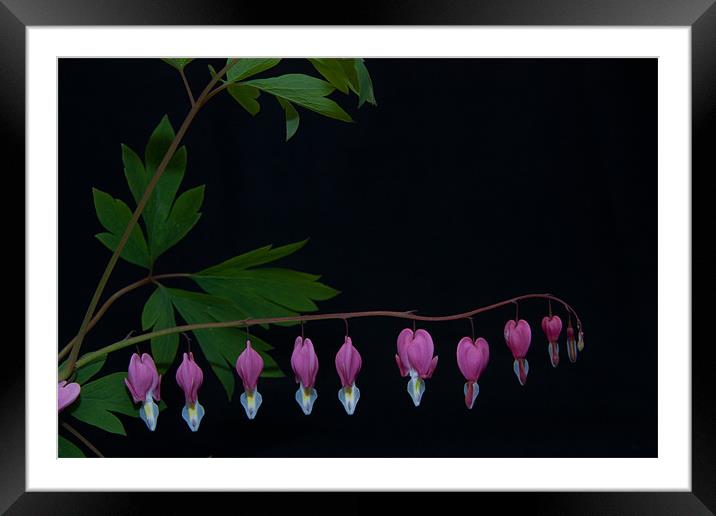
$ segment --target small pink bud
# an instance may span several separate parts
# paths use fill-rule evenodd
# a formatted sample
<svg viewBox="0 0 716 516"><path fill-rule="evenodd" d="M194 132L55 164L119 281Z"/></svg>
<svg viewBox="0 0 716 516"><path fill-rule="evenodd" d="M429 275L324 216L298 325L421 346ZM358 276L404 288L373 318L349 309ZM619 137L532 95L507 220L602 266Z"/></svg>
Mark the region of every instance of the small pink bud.
<svg viewBox="0 0 716 516"><path fill-rule="evenodd" d="M571 325L571 321L569 321L568 326L566 330L567 338L567 345L568 355L570 362L574 363L577 359L577 346L575 338L574 330Z"/></svg>
<svg viewBox="0 0 716 516"><path fill-rule="evenodd" d="M203 382L203 373L201 369L194 360L193 353L183 353L183 360L176 372L176 381L185 393L185 405L182 411L182 416L192 431L196 432L205 413L203 406L198 401L198 390Z"/></svg>
<svg viewBox="0 0 716 516"><path fill-rule="evenodd" d="M352 339L346 335L344 343L339 350L335 359L335 364L341 383L342 387L338 392L338 397L348 414L353 415L360 396L360 391L355 384L356 378L362 367L362 359L357 349L352 344Z"/></svg>
<svg viewBox="0 0 716 516"><path fill-rule="evenodd" d="M241 396L240 400L249 420L254 418L262 402L262 397L257 388L258 380L263 370L264 362L261 356L251 345L250 339L246 341L246 347L237 359L236 368L238 374L242 380L245 392Z"/></svg>
<svg viewBox="0 0 716 516"><path fill-rule="evenodd" d="M296 382L300 384L295 396L296 400L306 415L310 414L314 403L317 397L317 392L314 387L318 370L318 359L311 340L297 337L295 343L293 352L291 358L291 365L295 375Z"/></svg>
<svg viewBox="0 0 716 516"><path fill-rule="evenodd" d="M560 318L556 316L545 316L542 320L542 328L548 340L548 351L551 363L553 367L557 367L559 360L559 345L558 341L562 326L562 322Z"/></svg>

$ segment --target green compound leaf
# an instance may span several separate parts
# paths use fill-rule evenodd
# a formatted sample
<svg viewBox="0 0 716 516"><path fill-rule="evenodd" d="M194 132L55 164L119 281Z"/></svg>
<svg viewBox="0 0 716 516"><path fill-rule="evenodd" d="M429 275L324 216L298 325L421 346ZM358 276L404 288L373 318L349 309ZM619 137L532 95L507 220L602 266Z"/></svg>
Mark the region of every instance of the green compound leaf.
<svg viewBox="0 0 716 516"><path fill-rule="evenodd" d="M204 184L184 192L177 198L178 191L185 174L187 161L186 147L181 147L173 155L153 191L142 214L148 240L144 245L148 248L147 268L152 268L156 259L186 236L198 221L201 215L199 211L204 197ZM168 117L164 116L151 135L146 146L144 162L129 146L122 145L122 156L125 176L134 201L138 204L175 136L175 132L170 123ZM100 239L114 245L118 238L103 235Z"/></svg>
<svg viewBox="0 0 716 516"><path fill-rule="evenodd" d="M334 91L334 86L327 82L317 78L302 74L287 74L281 76L263 79L256 79L244 82L241 84L249 85L325 116L347 122L352 122L352 118L335 102L325 97Z"/></svg>

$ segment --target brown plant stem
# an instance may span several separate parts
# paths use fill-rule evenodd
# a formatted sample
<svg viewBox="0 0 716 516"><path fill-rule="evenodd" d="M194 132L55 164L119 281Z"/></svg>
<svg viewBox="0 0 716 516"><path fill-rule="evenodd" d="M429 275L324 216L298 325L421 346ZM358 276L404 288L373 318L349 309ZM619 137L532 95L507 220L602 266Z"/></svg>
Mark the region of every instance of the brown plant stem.
<svg viewBox="0 0 716 516"><path fill-rule="evenodd" d="M292 316L282 317L247 319L230 321L199 323L191 324L150 332L117 342L85 355L77 362L79 368L111 352L154 338L176 333L192 331L202 329L240 327L246 327L254 325L288 322L302 322L322 320L343 320L366 317L387 317L405 319L416 321L441 322L465 319L477 314L515 303L522 300L539 298L551 300L561 303L567 311L575 316L577 323L581 325L580 320L573 308L563 300L550 294L526 294L466 312L447 316L425 316L407 312L381 310ZM61 375L60 380L67 379Z"/></svg>
<svg viewBox="0 0 716 516"><path fill-rule="evenodd" d="M135 210L98 283L86 312L74 343L70 350L68 364L62 375L67 377L75 368L80 348L90 322L96 309L107 282L132 231L136 225L153 191L171 159L176 151L181 140L198 112L208 99L209 94L214 86L219 80L234 63L235 59L229 59L224 67L216 76L211 79L202 92L196 102L189 111L157 168Z"/></svg>
<svg viewBox="0 0 716 516"><path fill-rule="evenodd" d="M173 273L171 274L151 275L126 286L113 294L106 301L100 308L87 326L87 333L91 330L116 300L128 293L149 283L162 279L184 277L189 277L191 274L181 273ZM58 353L58 361L62 360L69 352L74 344L78 336L76 336Z"/></svg>
<svg viewBox="0 0 716 516"><path fill-rule="evenodd" d="M79 440L89 449L99 457L104 459L104 455L88 440L70 425L66 422L62 422L61 425L69 432Z"/></svg>

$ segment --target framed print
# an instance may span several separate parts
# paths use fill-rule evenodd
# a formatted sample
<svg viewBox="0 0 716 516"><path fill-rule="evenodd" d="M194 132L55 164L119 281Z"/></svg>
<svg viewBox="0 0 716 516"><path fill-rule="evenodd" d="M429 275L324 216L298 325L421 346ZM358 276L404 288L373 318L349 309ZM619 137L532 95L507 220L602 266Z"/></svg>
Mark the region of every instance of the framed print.
<svg viewBox="0 0 716 516"><path fill-rule="evenodd" d="M6 394L16 424L2 446L10 513L39 512L46 504L95 512L133 500L60 491L468 491L472 497L491 491L528 491L516 503L556 510L705 513L714 508L713 395L708 386L709 348L691 334L691 169L712 166L715 7L696 2L665 12L648 5L577 10L557 2L550 16L518 5L474 9L462 4L431 14L404 7L400 15L359 13L357 22L320 17L309 26L289 26L254 9L250 20L205 13L185 23L196 9L186 7L170 22L182 26L150 26L161 14L131 9L69 9L8 2L4 8L8 156L27 170L26 347Z"/></svg>

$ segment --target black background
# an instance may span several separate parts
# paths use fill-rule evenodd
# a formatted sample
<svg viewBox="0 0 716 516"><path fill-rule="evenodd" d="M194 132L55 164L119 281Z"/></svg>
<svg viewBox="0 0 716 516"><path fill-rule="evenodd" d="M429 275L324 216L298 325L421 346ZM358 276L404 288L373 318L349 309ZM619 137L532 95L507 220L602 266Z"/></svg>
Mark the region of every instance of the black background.
<svg viewBox="0 0 716 516"><path fill-rule="evenodd" d="M512 372L511 356L502 339L502 326L515 312L507 307L476 318L477 332L491 342L491 362L480 381L481 393L472 412L464 407L461 378L454 359L456 341L470 331L467 321L425 325L435 339L440 362L419 408L414 408L392 358L402 321L362 320L350 323L350 333L365 362L358 383L363 395L354 416L347 416L337 399L338 381L332 362L344 334L343 322L310 323L305 332L315 342L321 363L317 385L319 396L311 416L304 416L293 399L293 378L261 380L264 403L255 421L247 421L236 395L228 404L223 389L207 368L200 398L207 411L200 432L191 434L179 414L183 400L170 369L161 391L169 406L152 435L139 419L123 418L130 438L110 435L77 422L76 426L109 456L656 456L656 203L656 60L405 60L368 59L379 106L354 110L355 98L336 97L354 116L356 124L347 124L302 111L298 134L285 144L282 113L273 99L263 98L261 112L254 120L227 96L220 96L201 112L185 139L190 159L183 189L207 183L202 219L192 233L158 262L157 272L190 272L267 243L281 244L312 237L307 247L281 264L320 275L343 294L320 305L323 311L378 309L418 309L421 314L451 314L528 292L551 292L572 302L585 324L586 348L575 365L568 362L563 341L561 366L551 369L539 322L547 307L541 300L522 303L519 311L534 327L528 383L521 388ZM110 253L92 236L101 230L92 205L91 186L130 200L121 169L120 142L141 152L148 136L165 112L177 127L189 106L178 73L159 60L60 60L60 211L59 215L60 345L74 335ZM136 330L148 288L121 299L87 338L84 350L97 348ZM274 355L286 372L296 329L274 328L267 332L255 330L277 347ZM121 262L107 287L109 293L142 276L143 270ZM189 78L197 91L209 77L202 62L188 66ZM269 74L312 70L304 61L285 61ZM132 349L113 355L104 371L125 369Z"/></svg>

